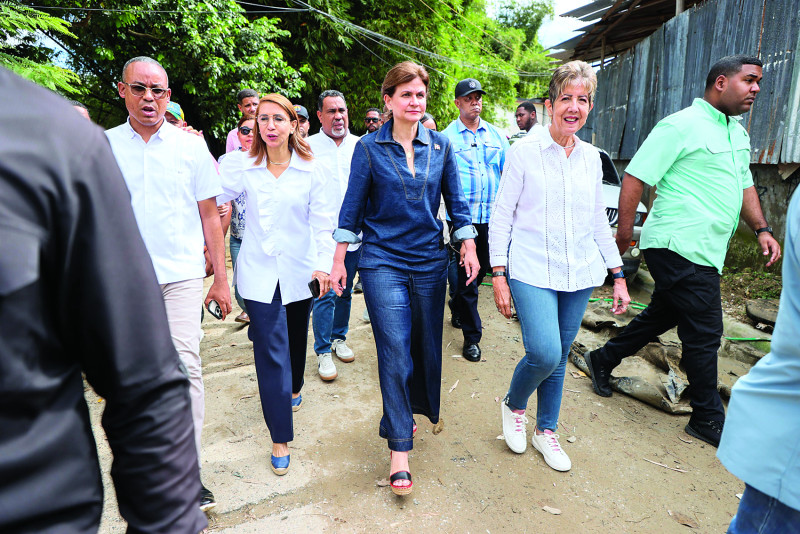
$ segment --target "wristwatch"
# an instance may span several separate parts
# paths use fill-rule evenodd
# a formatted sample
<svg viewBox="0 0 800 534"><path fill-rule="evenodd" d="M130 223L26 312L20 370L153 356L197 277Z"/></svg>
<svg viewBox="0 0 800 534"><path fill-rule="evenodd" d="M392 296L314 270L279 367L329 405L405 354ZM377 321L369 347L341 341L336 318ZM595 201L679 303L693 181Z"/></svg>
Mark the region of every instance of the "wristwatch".
<svg viewBox="0 0 800 534"><path fill-rule="evenodd" d="M504 277L506 276L506 272L504 271L495 271L491 273L491 276L492 278L497 277Z"/></svg>
<svg viewBox="0 0 800 534"><path fill-rule="evenodd" d="M774 236L772 226L766 226L755 230L755 234L757 237L760 233L764 232L767 232Z"/></svg>
<svg viewBox="0 0 800 534"><path fill-rule="evenodd" d="M611 274L613 280L614 279L625 279L625 275L623 270L621 270L619 271Z"/></svg>

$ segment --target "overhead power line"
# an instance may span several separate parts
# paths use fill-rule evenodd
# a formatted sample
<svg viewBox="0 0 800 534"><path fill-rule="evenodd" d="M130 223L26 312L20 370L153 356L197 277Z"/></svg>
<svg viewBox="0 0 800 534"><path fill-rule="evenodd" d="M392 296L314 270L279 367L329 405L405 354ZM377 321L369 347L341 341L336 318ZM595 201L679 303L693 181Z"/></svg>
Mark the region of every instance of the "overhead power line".
<svg viewBox="0 0 800 534"><path fill-rule="evenodd" d="M305 8L297 8L270 6L238 1L237 4L242 5L257 6L262 10L235 11L215 10L147 10L146 13L195 15L222 14L235 14L239 15L250 14L284 13L307 12L312 10ZM121 13L145 13L143 10L130 9L110 8L91 8L73 7L30 5L31 8L42 10L69 11L70 12L98 12Z"/></svg>
<svg viewBox="0 0 800 534"><path fill-rule="evenodd" d="M365 28L326 12L318 9L306 3L302 0L291 0L296 4L300 5L333 21L351 30L381 42L382 46L387 43L399 48L445 62L457 65L465 68L502 76L508 76L509 72L469 63L438 54L403 42ZM542 77L550 77L550 74L544 73L531 73L514 69L517 76L529 78Z"/></svg>

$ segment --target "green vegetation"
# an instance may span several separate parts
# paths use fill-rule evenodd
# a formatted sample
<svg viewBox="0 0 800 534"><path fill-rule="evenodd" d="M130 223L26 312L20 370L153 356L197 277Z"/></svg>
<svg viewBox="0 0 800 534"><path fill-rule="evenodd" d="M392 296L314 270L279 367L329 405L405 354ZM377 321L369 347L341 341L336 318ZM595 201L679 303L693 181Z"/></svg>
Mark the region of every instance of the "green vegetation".
<svg viewBox="0 0 800 534"><path fill-rule="evenodd" d="M288 0L282 5L230 0L140 0L136 2L91 0L41 0L41 10L48 13L46 21L58 16L62 26L37 26L38 30L53 40L65 52L62 61L80 77L80 96L97 122L109 127L122 121L127 113L115 90L125 60L144 54L161 61L169 74L173 100L181 104L191 125L203 131L217 152L236 120L235 93L246 86L262 92L279 92L315 111L317 93L332 87L346 94L354 132L360 133L360 119L368 106L382 107L379 87L389 66L409 58L427 65L431 76L429 108L442 128L457 115L452 96L455 83L466 76L478 78L488 93L483 117L492 122L495 105L511 109L516 97L544 96L551 66L535 36L544 18L552 12L551 0L505 1L497 6L496 18L488 17L484 0L417 0ZM69 83L49 87L67 92Z"/></svg>
<svg viewBox="0 0 800 534"><path fill-rule="evenodd" d="M56 90L66 93L74 93L81 80L75 73L52 64L53 51L40 43L36 32L40 32L67 37L75 37L69 30L69 25L66 21L46 14L15 2L0 2L0 64L18 74L52 90Z"/></svg>

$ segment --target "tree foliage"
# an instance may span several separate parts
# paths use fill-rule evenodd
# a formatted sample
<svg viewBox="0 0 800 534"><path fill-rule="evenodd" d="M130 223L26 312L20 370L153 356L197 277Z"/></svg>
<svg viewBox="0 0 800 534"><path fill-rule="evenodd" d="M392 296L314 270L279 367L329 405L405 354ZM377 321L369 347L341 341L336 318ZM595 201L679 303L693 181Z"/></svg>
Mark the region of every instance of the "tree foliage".
<svg viewBox="0 0 800 534"><path fill-rule="evenodd" d="M63 20L17 3L7 2L0 2L0 64L22 76L49 89L66 93L74 93L80 80L76 73L52 64L53 49L42 46L36 32L45 31L64 36L73 37L69 30L69 24Z"/></svg>
<svg viewBox="0 0 800 534"><path fill-rule="evenodd" d="M542 21L525 21L524 14L551 12L550 0L531 0L518 10L511 0L496 19L487 16L485 0L287 0L285 5L306 11L263 13L276 7L275 1L238 2L234 0L40 0L45 5L64 9L74 37L46 32L68 51L68 64L82 77L87 102L96 121L109 127L124 120L126 113L115 87L126 59L144 54L159 60L168 72L174 100L181 104L191 125L203 130L217 152L228 130L234 127L238 113L234 95L245 86L261 92L279 92L308 108L314 116L317 95L324 89L338 89L346 95L353 132L363 133L362 118L367 107L383 107L379 88L389 67L408 58L426 65L431 77L428 107L442 129L458 115L452 99L455 83L466 77L478 78L486 91L483 118L499 122L518 95L529 96L545 80L550 66L534 35Z"/></svg>
<svg viewBox="0 0 800 534"><path fill-rule="evenodd" d="M289 35L276 18L264 17L249 21L236 0L146 0L134 2L104 2L97 0L62 0L49 2L60 7L87 8L114 8L107 11L67 11L75 37L63 37L57 41L69 52L68 63L85 79L90 90L85 97L96 121L108 126L118 124L126 118L124 103L117 95L116 82L121 80L123 64L134 56L149 56L159 61L168 73L173 100L181 105L189 123L206 133L206 137L218 151L229 129L233 127L238 114L235 96L241 87L252 87L262 92L280 92L291 98L297 96L304 85L300 72L286 62L276 40Z"/></svg>

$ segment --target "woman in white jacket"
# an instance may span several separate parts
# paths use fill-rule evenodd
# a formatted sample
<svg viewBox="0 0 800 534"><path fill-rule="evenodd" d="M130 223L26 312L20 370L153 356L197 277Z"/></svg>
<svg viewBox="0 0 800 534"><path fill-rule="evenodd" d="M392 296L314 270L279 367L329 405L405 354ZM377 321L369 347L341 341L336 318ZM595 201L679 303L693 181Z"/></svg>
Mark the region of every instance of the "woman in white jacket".
<svg viewBox="0 0 800 534"><path fill-rule="evenodd" d="M288 444L293 438L292 412L302 401L299 391L304 370L308 323L312 300L308 285L312 278L318 280L323 294L331 288L327 271L332 263L335 244L331 236L335 227L340 195L338 185L321 165L315 163L308 145L297 132L298 118L291 101L280 95L271 94L261 98L256 115L256 136L249 152L231 153L223 160L220 171L224 195L217 201L227 201L245 193L247 205L245 231L234 274L234 280L247 306L251 321L248 334L252 341L263 414L273 442L271 466L275 474L282 475L288 471L290 460Z"/></svg>

